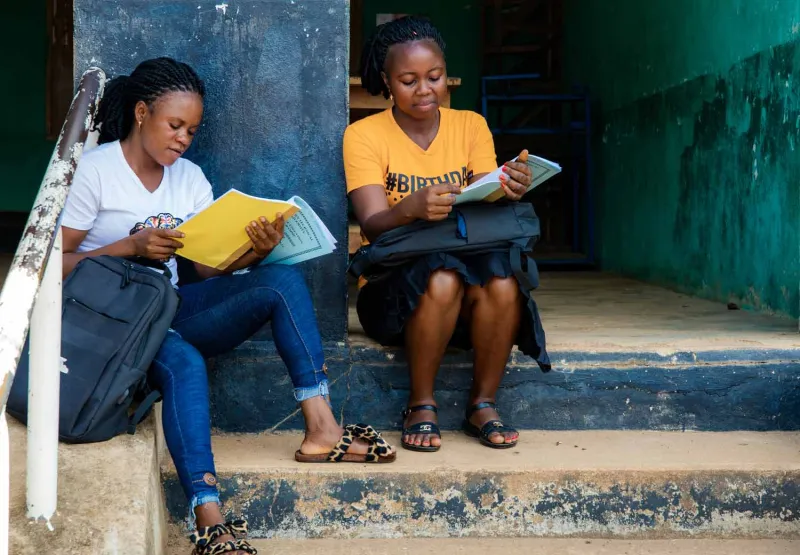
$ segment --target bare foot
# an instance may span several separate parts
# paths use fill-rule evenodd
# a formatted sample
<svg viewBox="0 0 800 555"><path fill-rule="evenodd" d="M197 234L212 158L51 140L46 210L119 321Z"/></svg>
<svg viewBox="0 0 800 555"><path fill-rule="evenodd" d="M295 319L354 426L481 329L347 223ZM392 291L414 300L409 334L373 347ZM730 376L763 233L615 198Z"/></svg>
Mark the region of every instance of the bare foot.
<svg viewBox="0 0 800 555"><path fill-rule="evenodd" d="M301 445L300 452L307 455L320 454L327 454L334 448L341 438L345 430L338 425L324 430L306 431L304 440ZM356 454L366 454L369 446L367 442L359 439L355 439L346 452Z"/></svg>
<svg viewBox="0 0 800 555"><path fill-rule="evenodd" d="M494 408L488 407L474 412L469 419L470 423L480 429L483 425L492 420L501 420L498 413ZM518 432L491 432L488 437L489 441L496 444L512 443L518 440L519 436ZM477 404L484 400L470 401L470 406Z"/></svg>
<svg viewBox="0 0 800 555"><path fill-rule="evenodd" d="M411 445L427 447L440 447L442 442L440 436L436 434L420 433L416 434L403 435L402 440L406 445ZM438 424L438 418L436 413L430 410L419 410L410 413L404 420L403 427L405 429L421 422L433 422ZM435 402L431 401L423 401L421 402L409 403L410 407L422 405L429 405L436 406Z"/></svg>

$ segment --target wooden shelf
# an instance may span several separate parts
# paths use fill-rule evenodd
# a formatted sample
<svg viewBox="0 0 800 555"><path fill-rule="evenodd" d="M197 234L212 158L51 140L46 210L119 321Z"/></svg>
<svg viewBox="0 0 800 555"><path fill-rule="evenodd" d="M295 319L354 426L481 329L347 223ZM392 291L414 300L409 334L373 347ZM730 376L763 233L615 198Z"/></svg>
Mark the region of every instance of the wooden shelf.
<svg viewBox="0 0 800 555"><path fill-rule="evenodd" d="M361 77L350 76L349 79L350 101L350 109L357 109L382 110L392 107L392 99L385 99L382 95L372 96L362 87L362 81ZM450 108L450 97L452 90L461 85L462 81L460 77L448 77L447 81L448 93L445 99L443 99L441 105L446 108Z"/></svg>
<svg viewBox="0 0 800 555"><path fill-rule="evenodd" d="M353 254L360 248L361 244L361 233L360 226L356 223L351 223L348 227L348 242L349 254Z"/></svg>

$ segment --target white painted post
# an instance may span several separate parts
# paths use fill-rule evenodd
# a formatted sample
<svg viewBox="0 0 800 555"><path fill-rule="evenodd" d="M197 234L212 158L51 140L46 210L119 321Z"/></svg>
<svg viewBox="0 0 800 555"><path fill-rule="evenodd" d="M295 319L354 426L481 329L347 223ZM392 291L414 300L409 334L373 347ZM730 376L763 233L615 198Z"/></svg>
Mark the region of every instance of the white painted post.
<svg viewBox="0 0 800 555"><path fill-rule="evenodd" d="M52 531L51 520L56 511L57 493L59 394L60 386L61 356L62 268L62 234L59 226L32 313L30 329L30 351L28 409L27 490L27 517L38 520L42 517Z"/></svg>
<svg viewBox="0 0 800 555"><path fill-rule="evenodd" d="M0 411L0 555L8 555L9 551L10 523L9 517L10 495L10 452L9 435L5 412L5 408Z"/></svg>

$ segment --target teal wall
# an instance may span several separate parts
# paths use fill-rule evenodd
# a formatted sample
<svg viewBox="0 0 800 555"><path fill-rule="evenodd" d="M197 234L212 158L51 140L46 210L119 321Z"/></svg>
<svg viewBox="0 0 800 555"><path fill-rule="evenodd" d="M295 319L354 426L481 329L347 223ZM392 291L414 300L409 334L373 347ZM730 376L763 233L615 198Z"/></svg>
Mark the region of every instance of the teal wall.
<svg viewBox="0 0 800 555"><path fill-rule="evenodd" d="M602 267L713 299L740 303L747 307L798 316L800 297L800 103L800 0L776 0L753 2L746 0L652 0L646 3L635 0L567 0L566 51L569 79L589 86L595 102L595 146L599 255Z"/></svg>
<svg viewBox="0 0 800 555"><path fill-rule="evenodd" d="M0 211L29 211L32 205L54 145L51 141L46 140L45 74L47 50L46 3L42 1L11 2L3 10L3 15L0 19L0 66L3 84L0 88L0 105L3 109L0 119Z"/></svg>
<svg viewBox="0 0 800 555"><path fill-rule="evenodd" d="M481 57L481 1L477 0L365 0L364 5L363 31L365 40L371 35L376 26L376 15L380 13L399 13L423 15L429 18L442 34L445 41L448 73L452 77L461 77L462 85L455 90L451 99L451 108L475 110L479 109L480 79L482 62Z"/></svg>

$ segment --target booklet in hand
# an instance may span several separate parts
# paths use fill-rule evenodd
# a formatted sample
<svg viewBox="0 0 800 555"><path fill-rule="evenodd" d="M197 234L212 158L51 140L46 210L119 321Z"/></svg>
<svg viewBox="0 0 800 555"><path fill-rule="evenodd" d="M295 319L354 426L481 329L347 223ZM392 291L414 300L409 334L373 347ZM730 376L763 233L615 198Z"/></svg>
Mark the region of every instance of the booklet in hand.
<svg viewBox="0 0 800 555"><path fill-rule="evenodd" d="M460 194L456 196L455 205L471 202L493 202L504 197L505 193L501 185L499 177L503 173L501 167L483 177L474 183L464 188ZM528 192L539 185L562 171L560 164L529 154L526 162L532 173L533 179L526 192ZM514 161L519 159L515 156Z"/></svg>
<svg viewBox="0 0 800 555"><path fill-rule="evenodd" d="M323 222L310 206L300 196L294 196L288 201L298 207L299 211L290 220L286 221L283 240L261 264L279 264L292 265L332 253L336 248L337 241Z"/></svg>
<svg viewBox="0 0 800 555"><path fill-rule="evenodd" d="M180 240L184 246L176 252L180 256L220 270L225 270L251 248L252 244L245 230L246 226L262 217L273 223L279 213L285 218L284 237L282 241L262 263L294 264L333 252L336 246L336 240L318 216L302 198L296 196L286 201L259 198L231 189L214 201L211 205L176 228L186 235Z"/></svg>

